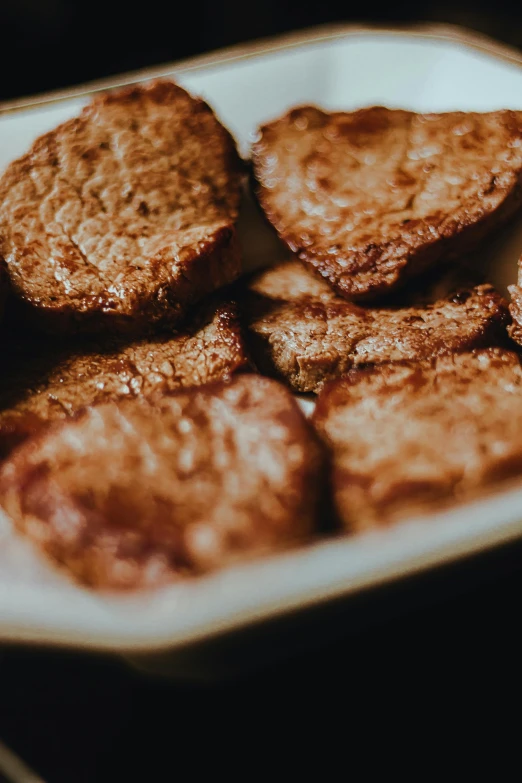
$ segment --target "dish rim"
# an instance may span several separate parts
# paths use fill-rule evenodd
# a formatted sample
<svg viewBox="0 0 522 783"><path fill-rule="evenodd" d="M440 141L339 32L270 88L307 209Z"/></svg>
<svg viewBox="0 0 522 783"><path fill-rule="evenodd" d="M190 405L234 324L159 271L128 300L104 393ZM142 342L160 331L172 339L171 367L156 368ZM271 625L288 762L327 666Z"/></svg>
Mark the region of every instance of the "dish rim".
<svg viewBox="0 0 522 783"><path fill-rule="evenodd" d="M482 33L458 25L420 22L407 25L396 25L336 23L316 26L234 45L191 57L126 72L78 84L73 86L0 102L0 116L11 113L87 96L102 90L117 88L152 79L171 76L175 73L189 73L228 63L247 60L257 56L295 48L308 44L353 37L376 36L393 36L446 41L460 44L522 67L522 52L507 44L497 41Z"/></svg>

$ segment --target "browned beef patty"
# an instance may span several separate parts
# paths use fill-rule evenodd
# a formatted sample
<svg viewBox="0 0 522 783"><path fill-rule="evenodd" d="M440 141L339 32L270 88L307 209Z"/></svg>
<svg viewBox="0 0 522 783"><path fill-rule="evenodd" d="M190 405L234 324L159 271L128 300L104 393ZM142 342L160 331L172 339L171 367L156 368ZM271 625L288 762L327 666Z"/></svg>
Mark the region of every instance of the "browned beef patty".
<svg viewBox="0 0 522 783"><path fill-rule="evenodd" d="M14 295L30 316L49 331L101 331L148 332L158 324L178 323L190 304L236 278L241 268L235 230L240 194L240 166L234 142L207 105L168 80L96 96L79 116L37 139L27 154L10 164L0 181L0 256L6 263Z"/></svg>
<svg viewBox="0 0 522 783"><path fill-rule="evenodd" d="M421 301L426 291L416 294L421 302L399 307L361 307L336 295L325 281L317 278L300 262L290 259L251 278L244 295L243 309L253 356L260 369L285 381L297 392L316 392L325 381L342 376L352 368L363 365L377 365L406 360L421 360L446 353L466 351L474 348L493 345L506 340L506 325L509 320L506 302L488 285L480 285L467 290L460 289L431 304ZM443 288L443 281L437 281L436 288Z"/></svg>
<svg viewBox="0 0 522 783"><path fill-rule="evenodd" d="M314 418L315 427L331 450L332 460L331 487L340 521L347 531L359 531L438 509L449 503L473 498L490 485L522 474L522 372L519 355L498 347L445 356L421 363L406 363L352 371L344 378L327 384L319 396Z"/></svg>
<svg viewBox="0 0 522 783"><path fill-rule="evenodd" d="M376 107L350 112L325 113L314 107L300 107L261 128L253 148L253 164L261 207L287 246L322 275L339 294L349 299L373 298L392 289L444 258L457 256L478 244L490 231L513 214L522 202L522 111L471 113L422 114Z"/></svg>
<svg viewBox="0 0 522 783"><path fill-rule="evenodd" d="M85 406L105 401L123 398L146 397L155 392L196 386L230 377L235 371L247 368L248 362L235 302L214 300L199 307L188 322L179 330L130 342L116 337L100 340L55 342L28 334L14 338L10 332L0 333L2 364L0 379L0 457L5 457L13 447L51 421L72 416Z"/></svg>
<svg viewBox="0 0 522 783"><path fill-rule="evenodd" d="M111 403L87 409L78 419L57 424L19 447L4 465L0 475L0 497L4 508L19 528L45 552L85 584L105 588L130 588L152 586L192 574L199 574L245 558L285 548L311 535L316 515L321 472L321 450L312 431L289 392L274 381L252 375L242 375L231 381L162 396L153 404L143 401Z"/></svg>

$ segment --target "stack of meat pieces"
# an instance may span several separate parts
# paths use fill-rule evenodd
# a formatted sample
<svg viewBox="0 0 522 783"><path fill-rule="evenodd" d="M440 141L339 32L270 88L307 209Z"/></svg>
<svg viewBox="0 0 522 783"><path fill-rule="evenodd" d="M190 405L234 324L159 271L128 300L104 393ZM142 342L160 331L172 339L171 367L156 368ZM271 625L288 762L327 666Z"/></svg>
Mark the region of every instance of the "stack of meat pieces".
<svg viewBox="0 0 522 783"><path fill-rule="evenodd" d="M313 535L322 478L322 448L291 394L273 381L252 375L231 376L251 369L236 303L226 288L240 276L241 262L236 227L244 171L232 138L207 105L168 80L97 96L81 115L38 139L26 155L10 164L0 181L0 297L9 291L8 315L1 337L3 364L0 380L0 456L5 459L0 477L1 503L19 529L82 582L107 589L152 586L267 551L285 548Z"/></svg>
<svg viewBox="0 0 522 783"><path fill-rule="evenodd" d="M314 538L319 528L321 493L330 488L340 527L354 532L476 495L486 484L521 473L522 463L522 369L506 330L517 340L517 291L513 293L513 324L505 301L470 265L472 250L522 204L522 112L422 114L378 108L331 114L302 106L260 129L251 157L259 204L289 251L281 262L243 279L236 227L244 171L233 140L208 106L168 80L96 97L79 116L37 140L27 154L10 164L0 181L0 302L7 300L2 342L3 370L0 381L0 501L18 528L84 584L106 588L150 587ZM320 393L311 422L307 421L291 392Z"/></svg>
<svg viewBox="0 0 522 783"><path fill-rule="evenodd" d="M460 274L443 273L446 264L454 271L464 252L472 264L472 250L520 207L522 196L522 112L458 113L423 115L377 108L329 115L313 107L301 107L261 129L252 154L260 204L295 258L256 276L247 286L247 317L254 355L263 370L284 379L295 391L320 392L313 422L333 457L330 483L339 520L346 530L360 530L438 507L445 501L471 497L487 484L519 474L522 468L522 393L519 355L510 349L506 328L510 319L506 302L486 283L463 287ZM518 291L514 290L510 334L517 340ZM437 265L434 290L431 294L424 273Z"/></svg>

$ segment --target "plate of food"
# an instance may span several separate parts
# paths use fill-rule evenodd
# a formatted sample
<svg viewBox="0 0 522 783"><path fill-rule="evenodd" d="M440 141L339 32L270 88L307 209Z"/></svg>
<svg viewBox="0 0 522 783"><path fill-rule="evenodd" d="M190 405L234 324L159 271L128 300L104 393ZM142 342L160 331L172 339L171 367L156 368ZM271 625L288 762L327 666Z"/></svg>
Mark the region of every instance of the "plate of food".
<svg viewBox="0 0 522 783"><path fill-rule="evenodd" d="M522 56L481 37L442 26L389 30L345 27L304 32L47 96L0 105L0 279L3 357L0 391L0 638L158 657L375 586L518 538L522 533L522 301L517 274L522 245Z"/></svg>

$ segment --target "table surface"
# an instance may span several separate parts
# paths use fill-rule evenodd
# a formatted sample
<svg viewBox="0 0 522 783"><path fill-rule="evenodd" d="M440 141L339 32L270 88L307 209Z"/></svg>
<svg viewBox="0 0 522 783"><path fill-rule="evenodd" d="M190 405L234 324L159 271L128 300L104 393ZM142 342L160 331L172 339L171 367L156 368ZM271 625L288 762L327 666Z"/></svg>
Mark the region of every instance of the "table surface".
<svg viewBox="0 0 522 783"><path fill-rule="evenodd" d="M118 659L59 651L11 647L0 649L0 738L38 772L47 783L74 783L114 781L157 781L184 749L185 740L197 738L201 748L223 736L226 749L237 731L244 730L254 751L261 737L249 729L250 721L267 713L271 720L265 727L272 738L263 752L265 756L273 746L275 725L285 726L283 736L291 729L309 732L313 723L315 737L331 723L339 705L346 721L369 710L396 722L394 711L413 700L421 712L435 700L456 703L461 710L474 699L510 691L520 679L519 671L522 649L518 631L519 601L522 594L522 542L346 602L336 615L337 633L323 643L319 624L309 638L314 644L240 678L206 684L170 681L143 676ZM225 759L215 759L216 770ZM233 761L226 756L227 770Z"/></svg>

